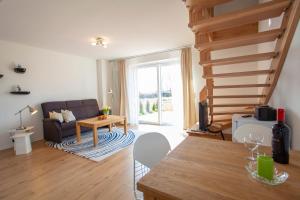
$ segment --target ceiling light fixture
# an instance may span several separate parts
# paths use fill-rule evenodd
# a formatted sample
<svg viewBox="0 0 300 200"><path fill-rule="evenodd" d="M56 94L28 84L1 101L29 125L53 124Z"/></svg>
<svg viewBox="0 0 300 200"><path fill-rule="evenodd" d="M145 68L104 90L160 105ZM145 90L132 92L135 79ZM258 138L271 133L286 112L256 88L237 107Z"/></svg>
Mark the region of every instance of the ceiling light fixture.
<svg viewBox="0 0 300 200"><path fill-rule="evenodd" d="M97 37L94 42L91 43L92 46L100 46L104 48L107 48L107 43L103 38L99 37Z"/></svg>

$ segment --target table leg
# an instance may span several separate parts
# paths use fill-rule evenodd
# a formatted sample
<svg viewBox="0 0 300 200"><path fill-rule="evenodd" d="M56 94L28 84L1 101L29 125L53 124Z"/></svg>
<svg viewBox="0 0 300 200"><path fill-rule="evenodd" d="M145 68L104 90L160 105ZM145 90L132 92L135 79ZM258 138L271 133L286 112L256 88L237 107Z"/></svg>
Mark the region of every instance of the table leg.
<svg viewBox="0 0 300 200"><path fill-rule="evenodd" d="M113 131L112 130L112 124L109 124L109 132Z"/></svg>
<svg viewBox="0 0 300 200"><path fill-rule="evenodd" d="M79 124L77 122L76 125L76 131L77 143L81 143L81 129Z"/></svg>
<svg viewBox="0 0 300 200"><path fill-rule="evenodd" d="M128 129L127 124L127 118L125 116L124 123L124 134L127 134Z"/></svg>
<svg viewBox="0 0 300 200"><path fill-rule="evenodd" d="M93 133L94 147L96 147L98 143L98 133L97 126L94 126L93 129Z"/></svg>

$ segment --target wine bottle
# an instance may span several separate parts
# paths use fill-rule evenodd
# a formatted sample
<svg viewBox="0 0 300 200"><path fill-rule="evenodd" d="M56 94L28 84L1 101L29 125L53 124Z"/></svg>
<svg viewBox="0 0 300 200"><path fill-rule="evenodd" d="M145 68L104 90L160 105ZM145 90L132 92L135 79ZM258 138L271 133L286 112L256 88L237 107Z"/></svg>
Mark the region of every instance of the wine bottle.
<svg viewBox="0 0 300 200"><path fill-rule="evenodd" d="M272 141L272 152L273 160L278 163L283 164L288 164L289 162L290 139L290 131L289 127L285 124L285 110L281 108L278 108L277 113L277 124L274 125L272 129L273 136Z"/></svg>

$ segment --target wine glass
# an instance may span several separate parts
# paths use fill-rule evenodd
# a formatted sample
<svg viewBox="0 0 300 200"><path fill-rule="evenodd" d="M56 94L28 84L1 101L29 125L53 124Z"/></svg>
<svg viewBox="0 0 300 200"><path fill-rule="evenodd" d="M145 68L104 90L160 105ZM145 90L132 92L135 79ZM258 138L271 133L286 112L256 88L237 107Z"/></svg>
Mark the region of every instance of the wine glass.
<svg viewBox="0 0 300 200"><path fill-rule="evenodd" d="M254 156L254 149L255 151L258 146L254 139L254 138L253 134L249 134L249 135L244 137L243 140L244 145L251 153L252 154L248 157L246 158L249 160L254 161L257 159Z"/></svg>
<svg viewBox="0 0 300 200"><path fill-rule="evenodd" d="M263 144L264 138L264 136L262 135L256 135L254 136L253 137L253 142L256 143L257 146L256 150L256 154L257 156L260 155L259 150L259 146Z"/></svg>

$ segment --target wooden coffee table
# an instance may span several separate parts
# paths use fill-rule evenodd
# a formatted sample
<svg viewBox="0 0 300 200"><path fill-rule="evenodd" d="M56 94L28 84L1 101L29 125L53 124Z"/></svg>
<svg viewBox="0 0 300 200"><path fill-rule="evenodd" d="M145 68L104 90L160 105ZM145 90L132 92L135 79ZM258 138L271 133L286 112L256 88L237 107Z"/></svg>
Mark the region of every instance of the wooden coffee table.
<svg viewBox="0 0 300 200"><path fill-rule="evenodd" d="M97 146L98 140L98 133L97 129L100 127L107 126L109 126L109 131L111 132L113 123L123 122L124 124L124 134L128 133L127 132L127 121L126 117L123 116L109 115L107 119L99 120L99 117L96 117L78 121L76 123L76 130L77 142L80 143L81 141L81 127L87 127L93 129L93 134L94 146Z"/></svg>

